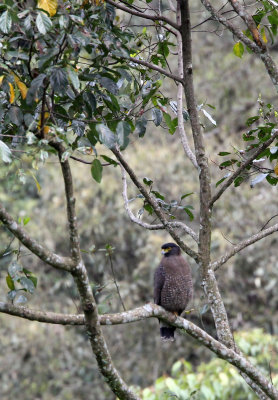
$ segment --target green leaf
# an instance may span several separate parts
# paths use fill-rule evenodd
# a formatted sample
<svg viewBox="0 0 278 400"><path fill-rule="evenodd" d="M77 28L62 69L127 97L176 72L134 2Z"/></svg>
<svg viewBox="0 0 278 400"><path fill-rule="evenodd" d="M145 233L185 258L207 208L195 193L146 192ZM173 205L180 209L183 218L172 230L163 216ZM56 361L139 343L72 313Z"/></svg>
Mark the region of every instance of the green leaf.
<svg viewBox="0 0 278 400"><path fill-rule="evenodd" d="M188 207L184 207L184 211L186 212L190 219L190 221L194 220L194 216L190 209Z"/></svg>
<svg viewBox="0 0 278 400"><path fill-rule="evenodd" d="M90 92L84 92L83 94L83 98L87 107L86 108L90 117L91 117L94 112L95 112L97 103L96 100L95 96Z"/></svg>
<svg viewBox="0 0 278 400"><path fill-rule="evenodd" d="M26 277L22 277L21 279L20 277L20 283L24 289L26 289L29 293L33 294L35 289L35 288L34 284L32 280Z"/></svg>
<svg viewBox="0 0 278 400"><path fill-rule="evenodd" d="M172 120L169 114L165 112L163 112L164 119L169 129L169 133L171 134L175 134L174 133L178 124L178 120L179 119L175 118Z"/></svg>
<svg viewBox="0 0 278 400"><path fill-rule="evenodd" d="M36 24L39 31L42 35L44 35L50 30L52 26L52 22L50 18L48 17L46 13L42 12L39 11L36 20Z"/></svg>
<svg viewBox="0 0 278 400"><path fill-rule="evenodd" d="M193 192L191 192L186 194L182 196L181 195L181 200L182 200L187 197L195 193Z"/></svg>
<svg viewBox="0 0 278 400"><path fill-rule="evenodd" d="M102 172L103 168L99 160L98 159L94 159L93 163L92 161L91 172L92 176L95 180L96 182L100 183L102 178Z"/></svg>
<svg viewBox="0 0 278 400"><path fill-rule="evenodd" d="M267 182L274 186L276 186L278 182L278 178L275 177L269 174L266 178Z"/></svg>
<svg viewBox="0 0 278 400"><path fill-rule="evenodd" d="M14 290L15 290L15 287L14 282L9 274L6 276L6 282L9 289Z"/></svg>
<svg viewBox="0 0 278 400"><path fill-rule="evenodd" d="M8 272L11 277L13 280L17 280L21 278L20 277L19 273L23 271L23 269L21 265L16 261L12 261L8 268Z"/></svg>
<svg viewBox="0 0 278 400"><path fill-rule="evenodd" d="M73 68L68 67L67 70L68 75L71 82L75 90L79 91L80 87L80 82L78 76L78 75Z"/></svg>
<svg viewBox="0 0 278 400"><path fill-rule="evenodd" d="M220 156L224 156L229 155L232 153L228 152L219 152L218 155Z"/></svg>
<svg viewBox="0 0 278 400"><path fill-rule="evenodd" d="M120 121L117 125L116 132L117 138L117 142L119 145L121 150L124 150L127 146L129 142L128 134L129 135L131 131L131 128L128 122L124 121Z"/></svg>
<svg viewBox="0 0 278 400"><path fill-rule="evenodd" d="M246 124L248 126L252 125L254 122L260 119L260 116L258 115L256 116L254 116L247 119Z"/></svg>
<svg viewBox="0 0 278 400"><path fill-rule="evenodd" d="M7 11L6 11L1 15L0 20L0 30L5 34L9 33L10 30L12 26L12 18L9 12Z"/></svg>
<svg viewBox="0 0 278 400"><path fill-rule="evenodd" d="M100 155L100 157L101 157L107 162L115 166L115 167L119 165L119 163L109 157L105 155Z"/></svg>
<svg viewBox="0 0 278 400"><path fill-rule="evenodd" d="M152 192L155 196L155 197L160 199L163 200L166 198L157 191L151 191L151 194Z"/></svg>
<svg viewBox="0 0 278 400"><path fill-rule="evenodd" d="M0 158L1 158L3 162L9 163L12 162L12 154L9 148L4 142L0 140Z"/></svg>
<svg viewBox="0 0 278 400"><path fill-rule="evenodd" d="M102 123L96 125L96 130L98 133L100 142L110 149L112 149L115 147L116 143L116 136L108 127L108 126Z"/></svg>
<svg viewBox="0 0 278 400"><path fill-rule="evenodd" d="M141 117L136 120L135 131L135 133L138 133L139 137L143 137L145 134L147 125L147 121L145 117Z"/></svg>
<svg viewBox="0 0 278 400"><path fill-rule="evenodd" d="M144 180L143 181L145 185L150 186L153 184L153 181L150 179L146 177L142 179Z"/></svg>
<svg viewBox="0 0 278 400"><path fill-rule="evenodd" d="M23 115L21 109L19 107L11 106L11 107L8 114L11 122L16 125L19 126L22 124L23 120Z"/></svg>
<svg viewBox="0 0 278 400"><path fill-rule="evenodd" d="M233 50L234 53L237 57L242 58L244 51L244 47L242 43L240 42L238 42L234 45Z"/></svg>
<svg viewBox="0 0 278 400"><path fill-rule="evenodd" d="M238 176L234 181L234 186L236 187L240 186L240 185L244 180L244 178L240 176Z"/></svg>
<svg viewBox="0 0 278 400"><path fill-rule="evenodd" d="M153 108L152 111L152 118L155 125L158 126L161 124L163 117L163 115L161 110L157 108Z"/></svg>
<svg viewBox="0 0 278 400"><path fill-rule="evenodd" d="M153 212L153 209L151 205L150 204L146 204L145 203L144 208L151 216Z"/></svg>
<svg viewBox="0 0 278 400"><path fill-rule="evenodd" d="M50 76L50 82L52 87L54 91L59 93L64 94L66 90L68 85L68 81L66 73L64 69L60 68L54 68Z"/></svg>

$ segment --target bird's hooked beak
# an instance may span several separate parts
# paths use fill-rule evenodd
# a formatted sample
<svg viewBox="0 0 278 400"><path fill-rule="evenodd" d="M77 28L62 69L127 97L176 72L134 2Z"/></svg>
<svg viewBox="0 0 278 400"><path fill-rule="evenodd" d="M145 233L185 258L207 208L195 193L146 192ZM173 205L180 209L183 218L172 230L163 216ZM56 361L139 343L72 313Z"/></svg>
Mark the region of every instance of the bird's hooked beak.
<svg viewBox="0 0 278 400"><path fill-rule="evenodd" d="M168 253L171 249L171 247L167 247L169 248L162 249L161 254L164 255Z"/></svg>

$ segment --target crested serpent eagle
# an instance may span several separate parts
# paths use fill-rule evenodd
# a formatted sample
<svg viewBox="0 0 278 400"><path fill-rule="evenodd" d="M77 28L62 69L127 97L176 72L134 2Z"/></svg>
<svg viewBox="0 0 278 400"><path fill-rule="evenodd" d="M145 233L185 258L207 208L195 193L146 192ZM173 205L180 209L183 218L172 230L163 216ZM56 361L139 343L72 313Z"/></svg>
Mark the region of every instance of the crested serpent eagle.
<svg viewBox="0 0 278 400"><path fill-rule="evenodd" d="M154 278L154 303L161 306L167 310L176 314L179 315L184 311L193 294L193 287L190 267L182 256L180 247L173 243L167 243L161 246L163 257L158 267L155 271ZM176 328L161 322L160 332L162 340L174 341L174 332Z"/></svg>

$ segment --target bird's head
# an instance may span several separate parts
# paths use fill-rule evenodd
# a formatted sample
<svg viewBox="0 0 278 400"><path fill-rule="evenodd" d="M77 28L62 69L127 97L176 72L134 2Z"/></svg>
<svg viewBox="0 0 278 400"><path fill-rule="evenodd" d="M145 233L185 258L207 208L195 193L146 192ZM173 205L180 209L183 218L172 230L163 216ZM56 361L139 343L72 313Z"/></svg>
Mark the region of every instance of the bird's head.
<svg viewBox="0 0 278 400"><path fill-rule="evenodd" d="M168 257L174 255L180 255L181 251L179 246L178 246L174 243L167 243L163 245L162 245L161 249L162 249L161 253L166 257Z"/></svg>

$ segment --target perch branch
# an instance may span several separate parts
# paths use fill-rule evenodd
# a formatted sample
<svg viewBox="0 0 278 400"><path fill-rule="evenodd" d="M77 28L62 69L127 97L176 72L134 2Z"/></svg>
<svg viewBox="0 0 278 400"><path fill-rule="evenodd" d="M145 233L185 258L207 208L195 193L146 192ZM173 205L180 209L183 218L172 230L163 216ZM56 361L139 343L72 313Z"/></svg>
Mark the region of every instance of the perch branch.
<svg viewBox="0 0 278 400"><path fill-rule="evenodd" d="M236 367L256 383L269 398L276 400L278 399L278 392L270 382L244 357L213 338L200 328L188 320L176 316L172 313L165 311L162 307L152 304L145 305L125 312L114 314L105 314L99 316L99 324L107 326L135 322L149 318L158 318L186 332L201 344L208 348L218 356ZM66 325L84 325L84 315L67 315L50 312L45 312L33 310L23 307L17 307L10 304L0 302L0 312L31 320L50 323Z"/></svg>

